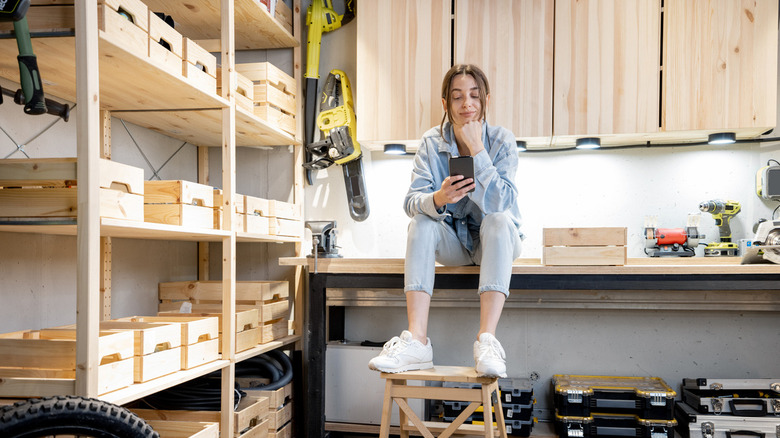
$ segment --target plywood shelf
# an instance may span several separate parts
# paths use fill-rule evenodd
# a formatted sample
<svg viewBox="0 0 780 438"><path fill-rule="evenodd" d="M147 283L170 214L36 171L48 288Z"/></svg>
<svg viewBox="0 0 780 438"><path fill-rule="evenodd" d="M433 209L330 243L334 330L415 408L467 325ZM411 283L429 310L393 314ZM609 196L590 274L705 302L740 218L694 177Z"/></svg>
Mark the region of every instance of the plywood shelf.
<svg viewBox="0 0 780 438"><path fill-rule="evenodd" d="M105 218L101 218L101 236L136 239L197 241L220 241L224 238L231 236L229 231L203 229L170 225ZM77 225L0 225L0 232L34 233L60 235L77 235Z"/></svg>
<svg viewBox="0 0 780 438"><path fill-rule="evenodd" d="M264 242L275 243L297 243L301 242L301 238L282 236L259 234L248 233L244 232L237 232L237 242Z"/></svg>
<svg viewBox="0 0 780 438"><path fill-rule="evenodd" d="M237 50L287 48L300 46L298 40L283 27L264 7L258 0L235 0L235 44ZM189 38L195 40L219 40L221 24L220 19L220 0L192 0L185 2L173 2L165 0L144 0L150 10L163 12L173 17L178 31ZM297 18L297 13L293 12Z"/></svg>

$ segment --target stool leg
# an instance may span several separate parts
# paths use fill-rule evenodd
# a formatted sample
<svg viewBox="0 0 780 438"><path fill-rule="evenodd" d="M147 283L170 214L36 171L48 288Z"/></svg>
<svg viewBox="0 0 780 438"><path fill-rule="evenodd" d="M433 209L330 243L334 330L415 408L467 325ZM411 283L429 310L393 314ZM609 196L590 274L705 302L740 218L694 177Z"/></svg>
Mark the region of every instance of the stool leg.
<svg viewBox="0 0 780 438"><path fill-rule="evenodd" d="M497 381L491 384L492 389L490 390L491 396L495 393L496 395L495 413L496 421L498 426L499 436L502 438L507 438L506 426L505 421L500 394Z"/></svg>
<svg viewBox="0 0 780 438"><path fill-rule="evenodd" d="M493 421L493 417L491 396L492 384L482 384L482 395L484 427L484 434L485 438L494 438L492 425Z"/></svg>
<svg viewBox="0 0 780 438"><path fill-rule="evenodd" d="M379 438L388 438L390 426L392 405L392 400L391 396L393 387L393 382L391 379L387 379L383 402L380 431Z"/></svg>

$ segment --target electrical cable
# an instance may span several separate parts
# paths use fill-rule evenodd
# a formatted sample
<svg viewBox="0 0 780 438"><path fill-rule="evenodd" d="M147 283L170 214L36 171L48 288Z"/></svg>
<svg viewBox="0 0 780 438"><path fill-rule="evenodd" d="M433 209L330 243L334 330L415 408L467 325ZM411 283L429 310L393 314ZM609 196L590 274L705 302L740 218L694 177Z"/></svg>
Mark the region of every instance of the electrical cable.
<svg viewBox="0 0 780 438"><path fill-rule="evenodd" d="M603 146L599 148L591 149L586 149L592 151L598 151L624 149L639 148L679 147L698 146L710 145L708 141L685 143L666 143L656 144L648 141L644 143L629 145ZM528 152L533 153L558 152L570 151L576 149L575 145L570 147L556 148L528 148L522 151L524 154ZM737 140L732 144L741 144L756 143L780 141L780 137L764 137L766 138L761 138Z"/></svg>

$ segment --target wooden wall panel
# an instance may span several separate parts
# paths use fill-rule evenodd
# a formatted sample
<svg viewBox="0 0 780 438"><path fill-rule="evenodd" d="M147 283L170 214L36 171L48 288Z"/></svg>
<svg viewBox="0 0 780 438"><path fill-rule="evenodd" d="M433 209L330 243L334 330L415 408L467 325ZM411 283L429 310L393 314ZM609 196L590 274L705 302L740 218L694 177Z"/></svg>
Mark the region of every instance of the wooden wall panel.
<svg viewBox="0 0 780 438"><path fill-rule="evenodd" d="M776 124L778 17L778 2L759 0L666 0L664 11L664 104L663 127L666 131L702 129L772 128Z"/></svg>
<svg viewBox="0 0 780 438"><path fill-rule="evenodd" d="M555 5L554 106L554 135L586 135L657 132L659 128L660 82L659 72L660 56L660 0L558 0Z"/></svg>
<svg viewBox="0 0 780 438"><path fill-rule="evenodd" d="M472 63L481 67L485 72L491 85L491 101L488 111L488 122L508 128L518 137L549 137L552 133L552 80L554 0L515 1L511 0L456 0L455 23L455 63Z"/></svg>
<svg viewBox="0 0 780 438"><path fill-rule="evenodd" d="M440 91L441 80L451 64L451 0L395 0L362 2L357 10L357 80L355 86L358 139L362 141L385 141L419 139L427 129L439 124L443 115Z"/></svg>

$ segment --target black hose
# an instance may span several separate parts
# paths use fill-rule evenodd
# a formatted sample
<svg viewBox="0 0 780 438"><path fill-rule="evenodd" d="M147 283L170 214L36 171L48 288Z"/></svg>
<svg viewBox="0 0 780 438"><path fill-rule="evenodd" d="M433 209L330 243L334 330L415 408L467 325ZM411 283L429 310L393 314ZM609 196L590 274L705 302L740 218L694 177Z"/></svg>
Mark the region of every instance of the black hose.
<svg viewBox="0 0 780 438"><path fill-rule="evenodd" d="M260 355L252 359L258 359L256 363L265 365L266 364L280 373L274 377L266 375L259 375L256 377L266 377L272 380L267 384L245 388L249 390L260 390L269 391L278 389L286 385L292 380L293 374L293 369L291 360L286 354L278 350L274 350L268 353ZM283 366L281 372L273 365L269 361L274 358L277 362ZM245 370L242 370L242 376L248 376L248 371L244 374ZM236 370L238 374L238 366Z"/></svg>

